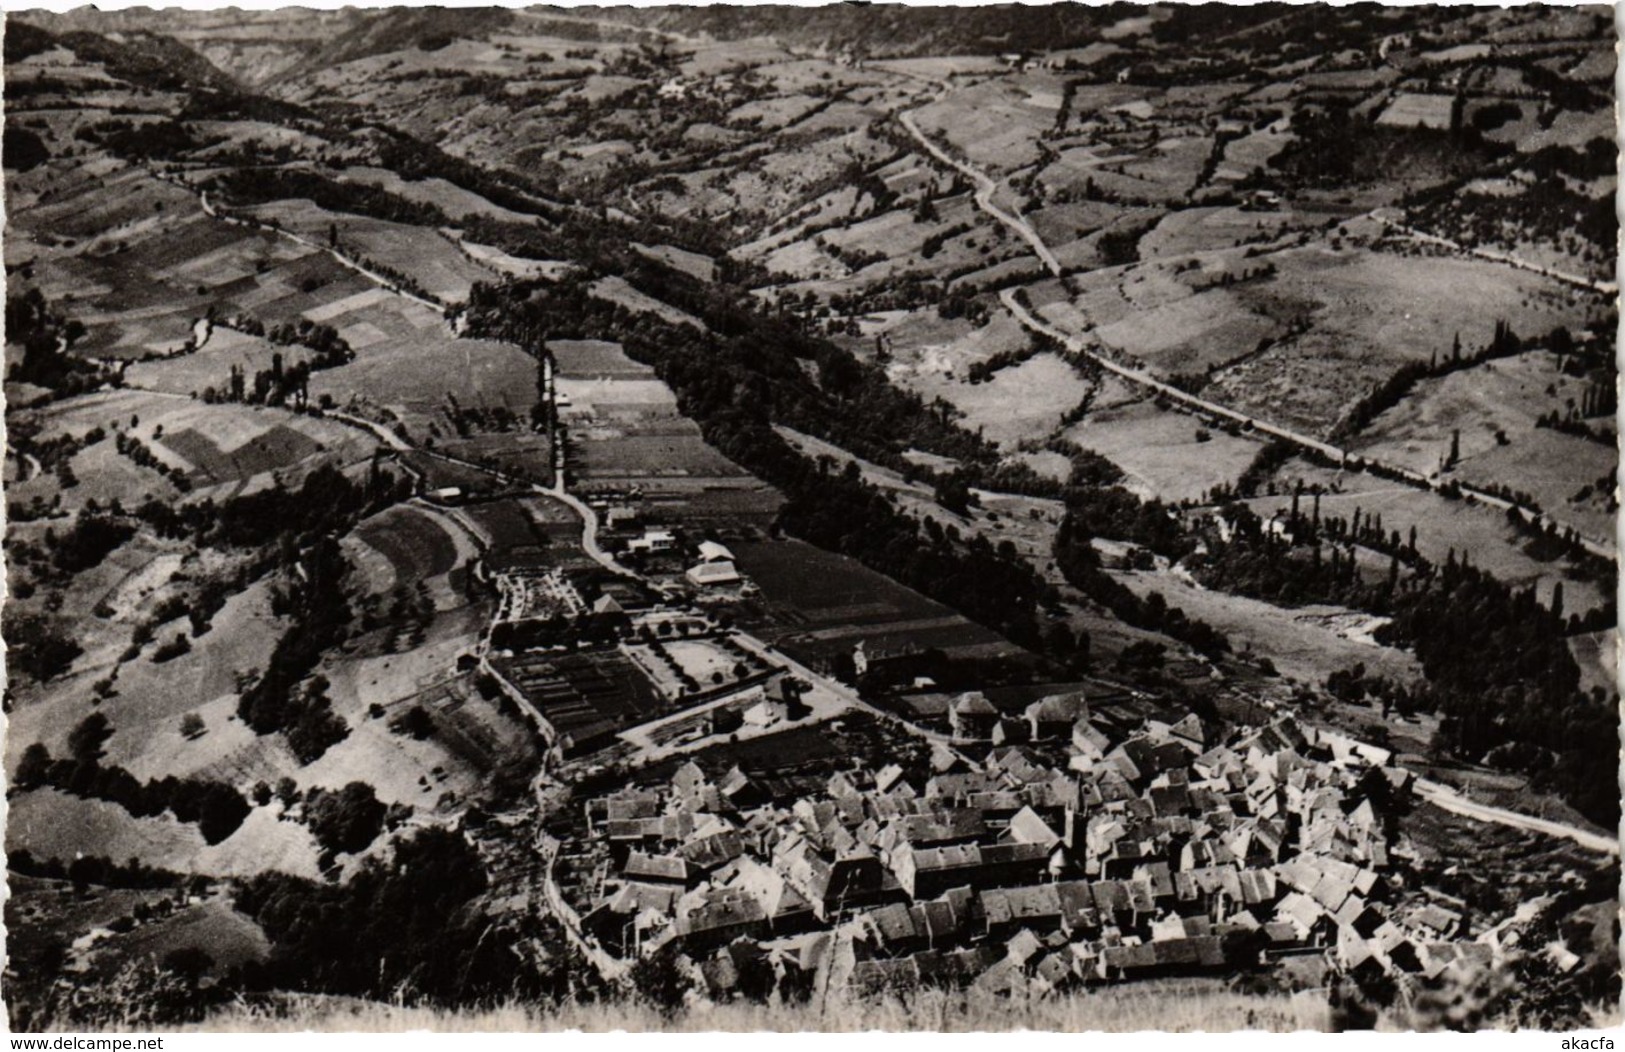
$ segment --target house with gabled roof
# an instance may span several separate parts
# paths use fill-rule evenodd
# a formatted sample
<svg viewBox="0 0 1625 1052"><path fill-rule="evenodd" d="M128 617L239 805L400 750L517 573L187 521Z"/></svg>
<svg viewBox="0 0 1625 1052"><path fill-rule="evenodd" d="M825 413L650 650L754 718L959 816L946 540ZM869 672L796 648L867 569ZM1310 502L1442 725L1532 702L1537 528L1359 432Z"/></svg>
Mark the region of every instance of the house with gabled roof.
<svg viewBox="0 0 1625 1052"><path fill-rule="evenodd" d="M989 741L1000 717L1000 711L978 690L959 695L951 704L949 710L949 721L953 737L961 741Z"/></svg>
<svg viewBox="0 0 1625 1052"><path fill-rule="evenodd" d="M1088 718L1084 717L1074 721L1070 737L1072 757L1070 765L1076 769L1086 769L1103 760L1112 747L1110 738Z"/></svg>
<svg viewBox="0 0 1625 1052"><path fill-rule="evenodd" d="M1041 844L1050 850L1061 843L1061 836L1030 806L1025 806L1010 818L1005 835L1007 839L1020 843Z"/></svg>
<svg viewBox="0 0 1625 1052"><path fill-rule="evenodd" d="M690 902L680 902L672 930L673 936L689 952L700 951L726 944L739 937L762 938L770 934L771 927L768 916L758 900L745 889L722 888L704 890Z"/></svg>
<svg viewBox="0 0 1625 1052"><path fill-rule="evenodd" d="M1080 721L1087 722L1090 710L1082 690L1046 696L1028 705L1022 714L1029 727L1030 738L1035 741L1044 741L1067 738L1072 735L1075 725Z"/></svg>
<svg viewBox="0 0 1625 1052"><path fill-rule="evenodd" d="M634 850L629 855L621 873L622 879L629 882L678 886L685 886L697 879L697 874L682 857L674 855L657 855Z"/></svg>

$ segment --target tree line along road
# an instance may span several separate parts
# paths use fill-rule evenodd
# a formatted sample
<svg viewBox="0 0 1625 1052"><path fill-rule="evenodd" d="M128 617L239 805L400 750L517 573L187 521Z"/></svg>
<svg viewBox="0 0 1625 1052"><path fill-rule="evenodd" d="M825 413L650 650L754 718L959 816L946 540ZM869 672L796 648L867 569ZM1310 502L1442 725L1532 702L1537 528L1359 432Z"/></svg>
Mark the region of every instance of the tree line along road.
<svg viewBox="0 0 1625 1052"><path fill-rule="evenodd" d="M1091 347L1086 341L1047 322L1019 302L1016 289L1006 288L999 293L1002 304L1025 328L1059 342L1071 352L1086 358L1121 377L1189 408L1281 440L1332 459L1347 467L1368 466L1423 489L1442 493L1448 485L1411 470L1376 460L1194 395L1153 376L1148 371L1123 365ZM1023 217L1003 210L991 201L997 185L990 175L951 155L922 132L910 111L898 113L899 122L930 156L967 176L976 184L975 201L984 212L1022 237L1053 276L1063 277L1062 266L1032 226ZM1477 487L1453 481L1460 493L1501 512L1513 508L1538 525L1573 534L1579 544L1591 554L1611 559L1617 555L1613 543L1584 535L1570 524ZM1539 271L1556 280L1572 280L1569 276Z"/></svg>

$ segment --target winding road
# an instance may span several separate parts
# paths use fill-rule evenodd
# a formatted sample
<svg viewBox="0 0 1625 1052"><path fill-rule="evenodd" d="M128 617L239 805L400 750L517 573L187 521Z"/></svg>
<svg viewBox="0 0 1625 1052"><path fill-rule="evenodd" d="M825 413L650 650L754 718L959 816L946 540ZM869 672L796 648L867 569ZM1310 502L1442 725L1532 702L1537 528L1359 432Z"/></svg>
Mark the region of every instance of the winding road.
<svg viewBox="0 0 1625 1052"><path fill-rule="evenodd" d="M1619 840L1554 821L1535 817L1471 800L1452 788L1427 779L1418 778L1413 785L1416 793L1424 799L1445 810L1480 821L1492 823L1570 840L1589 850L1618 856L1621 852Z"/></svg>
<svg viewBox="0 0 1625 1052"><path fill-rule="evenodd" d="M1001 289L1000 300L1023 327L1060 342L1069 352L1084 357L1122 378L1189 408L1283 440L1353 467L1356 463L1377 468L1415 486L1441 492L1447 484L1410 470L1395 466L1249 415L1182 390L1142 370L1119 363L1092 347L1081 337L1050 324L1020 302L1015 288ZM1446 786L1419 777L1415 783L1418 794L1441 808L1469 818L1568 839L1590 850L1619 855L1620 842L1579 828L1472 801ZM989 175L951 156L921 131L909 111L899 112L898 120L931 156L971 178L978 188L974 199L982 210L1026 240L1045 267L1058 278L1062 267L1027 220L997 207L991 199L998 185ZM1415 237L1612 296L1618 286L1558 272L1488 250L1477 250L1392 222L1373 212L1375 220ZM1460 493L1500 511L1515 507L1534 522L1572 532L1586 551L1607 558L1615 558L1614 545L1584 535L1563 522L1457 480Z"/></svg>
<svg viewBox="0 0 1625 1052"><path fill-rule="evenodd" d="M1490 249L1468 246L1456 241L1409 226L1383 216L1378 209L1370 213L1371 217L1386 227L1404 234L1412 239L1448 248L1455 251L1530 272L1554 280L1609 296L1617 296L1618 283L1590 278L1523 260L1513 254Z"/></svg>
<svg viewBox="0 0 1625 1052"><path fill-rule="evenodd" d="M401 288L393 279L370 269L332 248L281 227L256 222L220 212L209 202L207 190L194 188L190 184L158 175L155 171L154 175L197 194L202 210L210 217L230 224L259 229L266 229L310 249L328 254L338 263L387 290L442 315L446 312L446 305Z"/></svg>
<svg viewBox="0 0 1625 1052"><path fill-rule="evenodd" d="M1001 289L1000 300L1023 327L1061 343L1069 352L1084 357L1124 379L1191 409L1320 454L1348 467L1369 466L1427 491L1442 492L1454 486L1461 494L1501 512L1516 507L1525 518L1543 527L1550 525L1562 533L1572 532L1581 546L1591 554L1610 559L1617 557L1612 541L1588 536L1572 525L1460 480L1441 480L1349 450L1184 391L1142 369L1127 366L1100 352L1079 335L1067 332L1046 321L1019 301L1017 288ZM1039 235L1023 217L1008 212L991 202L997 185L990 175L952 156L922 132L909 110L897 114L901 124L932 157L966 175L976 184L975 202L984 212L1022 237L1049 271L1060 278L1063 268ZM1509 259L1491 255L1499 261L1539 272L1556 280L1575 281L1600 291L1605 283L1592 283ZM1473 251L1446 240L1401 229L1465 251ZM1390 226L1397 226L1373 212L1373 218Z"/></svg>
<svg viewBox="0 0 1625 1052"><path fill-rule="evenodd" d="M984 172L953 157L924 134L916 123L911 110L898 113L899 120L910 133L933 157L970 178L976 186L974 197L978 207L1025 239L1040 260L1054 277L1063 277L1063 267L1043 240L1025 219L1017 213L1008 212L995 204L992 199L999 185Z"/></svg>

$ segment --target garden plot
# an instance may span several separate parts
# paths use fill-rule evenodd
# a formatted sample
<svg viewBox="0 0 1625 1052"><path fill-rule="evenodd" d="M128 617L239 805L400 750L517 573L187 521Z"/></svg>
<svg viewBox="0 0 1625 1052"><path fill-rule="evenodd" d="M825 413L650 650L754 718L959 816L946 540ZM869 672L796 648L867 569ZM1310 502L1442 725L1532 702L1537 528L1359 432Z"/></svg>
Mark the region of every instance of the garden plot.
<svg viewBox="0 0 1625 1052"><path fill-rule="evenodd" d="M1144 497L1155 497L1170 503L1203 500L1212 487L1232 485L1248 467L1260 448L1256 440L1231 435L1184 414L1159 409L1148 399L1117 408L1093 408L1082 421L1063 432L1064 437L1111 460L1125 472L1127 487Z"/></svg>
<svg viewBox="0 0 1625 1052"><path fill-rule="evenodd" d="M640 414L676 414L676 399L670 388L659 379L615 379L609 378L577 379L560 376L554 380L556 394L568 399L567 413L612 414L629 407Z"/></svg>
<svg viewBox="0 0 1625 1052"><path fill-rule="evenodd" d="M661 640L660 647L670 660L663 660L653 645L627 645L624 650L668 701L676 701L687 693L681 677L686 675L699 685L699 693L727 686L740 681L735 668L741 664L741 658L713 641L701 639ZM745 664L747 677L754 666L754 662Z"/></svg>
<svg viewBox="0 0 1625 1052"><path fill-rule="evenodd" d="M737 543L732 545L740 567L761 590L760 614L751 618L753 625L777 645L802 659L819 661L849 653L861 640L872 654L911 647L941 647L952 656L1020 655L1021 651L997 635L854 561L793 540Z"/></svg>

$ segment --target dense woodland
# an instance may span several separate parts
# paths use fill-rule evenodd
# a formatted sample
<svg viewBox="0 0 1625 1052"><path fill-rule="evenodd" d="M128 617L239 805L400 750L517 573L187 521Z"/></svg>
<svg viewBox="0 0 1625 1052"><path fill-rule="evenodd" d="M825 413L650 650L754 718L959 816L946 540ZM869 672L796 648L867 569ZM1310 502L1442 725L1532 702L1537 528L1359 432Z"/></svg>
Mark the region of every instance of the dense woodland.
<svg viewBox="0 0 1625 1052"><path fill-rule="evenodd" d="M1413 650L1424 667L1425 686L1415 694L1415 704L1442 716L1436 743L1444 752L1528 774L1607 827L1618 823L1619 799L1611 776L1617 751L1615 699L1579 690L1579 668L1567 642L1568 627L1558 603L1542 606L1531 589L1514 589L1451 554L1438 568L1415 556L1415 537L1404 543L1395 532L1384 536L1380 523L1352 524L1352 535L1363 537L1362 546L1385 545L1391 554L1387 573L1375 577L1361 572L1348 524L1294 511L1278 532L1241 504L1220 510L1230 524L1228 541L1215 529L1203 533L1207 554L1191 562L1203 586L1289 605L1331 602L1393 618L1376 633L1380 642Z"/></svg>
<svg viewBox="0 0 1625 1052"><path fill-rule="evenodd" d="M370 859L343 884L314 882L273 871L250 879L236 893L235 906L260 924L274 944L270 960L239 973L235 982L242 990L295 990L465 1006L519 999L533 1003L594 994L593 969L577 957L556 926L528 919L516 921L521 930L497 930L477 906L487 884L481 859L462 832L429 827L396 843L391 862ZM546 957L539 965L522 958L515 947L530 940Z"/></svg>

